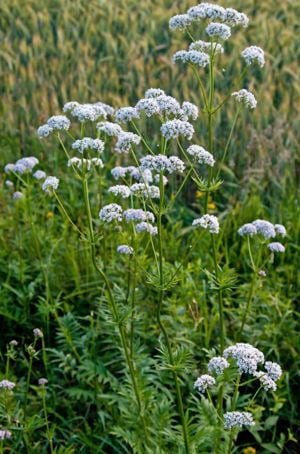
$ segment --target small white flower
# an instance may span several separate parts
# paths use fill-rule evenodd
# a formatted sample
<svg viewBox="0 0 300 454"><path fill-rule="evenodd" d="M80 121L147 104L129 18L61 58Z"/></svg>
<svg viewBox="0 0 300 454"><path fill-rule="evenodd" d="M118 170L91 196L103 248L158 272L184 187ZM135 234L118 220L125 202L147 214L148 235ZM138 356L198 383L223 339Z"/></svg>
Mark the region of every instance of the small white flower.
<svg viewBox="0 0 300 454"><path fill-rule="evenodd" d="M10 439L12 437L12 433L8 430L2 429L0 429L0 440Z"/></svg>
<svg viewBox="0 0 300 454"><path fill-rule="evenodd" d="M286 236L287 232L286 233L286 228L281 224L275 224L274 227L276 234L277 235L284 237Z"/></svg>
<svg viewBox="0 0 300 454"><path fill-rule="evenodd" d="M255 226L251 223L247 223L238 229L238 234L241 236L253 236L257 234L257 230Z"/></svg>
<svg viewBox="0 0 300 454"><path fill-rule="evenodd" d="M130 197L131 193L130 189L126 186L124 185L117 185L110 187L108 190L109 193L111 193L116 196L121 196L122 198L126 198Z"/></svg>
<svg viewBox="0 0 300 454"><path fill-rule="evenodd" d="M214 52L214 54L219 54L224 52L224 49L222 45L218 43L214 42L209 42L201 40L199 40L190 44L189 49L189 50L193 50L207 53Z"/></svg>
<svg viewBox="0 0 300 454"><path fill-rule="evenodd" d="M266 361L264 365L265 369L268 373L269 377L276 381L280 378L282 374L282 370L280 365L277 363L269 361Z"/></svg>
<svg viewBox="0 0 300 454"><path fill-rule="evenodd" d="M236 26L240 25L245 28L248 27L249 21L249 20L246 14L238 12L238 11L232 8L226 8L225 10L225 14L223 20L226 23L231 26Z"/></svg>
<svg viewBox="0 0 300 454"><path fill-rule="evenodd" d="M160 96L164 96L165 94L165 93L162 89L156 88L151 88L147 90L146 90L145 94L145 98L156 98Z"/></svg>
<svg viewBox="0 0 300 454"><path fill-rule="evenodd" d="M146 98L139 100L137 104L136 105L136 110L140 113L145 113L146 117L151 117L155 115L160 113L160 108L158 103L155 98Z"/></svg>
<svg viewBox="0 0 300 454"><path fill-rule="evenodd" d="M31 172L34 167L39 163L39 160L36 158L32 156L28 157L25 157L18 160L16 162L14 166L14 172L22 174Z"/></svg>
<svg viewBox="0 0 300 454"><path fill-rule="evenodd" d="M106 119L107 115L105 110L100 105L94 104L81 104L72 109L70 114L80 122L82 123L88 121L95 121L102 117L102 118Z"/></svg>
<svg viewBox="0 0 300 454"><path fill-rule="evenodd" d="M160 129L162 134L167 140L174 139L175 139L181 136L185 137L187 140L191 140L194 133L194 129L193 127L189 122L176 119L172 120L170 120L162 124L161 128Z"/></svg>
<svg viewBox="0 0 300 454"><path fill-rule="evenodd" d="M255 46L251 46L244 49L241 54L244 59L245 59L246 63L249 67L252 63L256 63L261 67L263 67L265 63L264 52L260 47Z"/></svg>
<svg viewBox="0 0 300 454"><path fill-rule="evenodd" d="M142 222L147 221L153 223L155 222L155 218L152 212L141 210L143 209L135 209L131 208L124 211L123 215L126 222Z"/></svg>
<svg viewBox="0 0 300 454"><path fill-rule="evenodd" d="M111 122L101 122L96 125L96 127L97 129L102 132L111 137L113 136L117 136L121 133L124 132L119 124L118 124Z"/></svg>
<svg viewBox="0 0 300 454"><path fill-rule="evenodd" d="M200 51L194 50L181 50L176 52L173 56L173 62L175 63L180 62L184 63L188 63L196 65L202 68L206 67L209 63L209 58L208 54L205 53Z"/></svg>
<svg viewBox="0 0 300 454"><path fill-rule="evenodd" d="M130 186L131 195L140 196L147 198L147 197L152 198L159 198L160 196L160 192L158 187L150 185L146 185L145 183L136 183Z"/></svg>
<svg viewBox="0 0 300 454"><path fill-rule="evenodd" d="M80 105L78 102L74 101L69 101L71 102L67 102L63 107L63 112L68 112L72 111L75 107L81 106Z"/></svg>
<svg viewBox="0 0 300 454"><path fill-rule="evenodd" d="M53 191L57 190L57 189L59 185L59 180L57 177L53 176L48 176L45 180L42 185L42 189L47 193L50 195L54 192Z"/></svg>
<svg viewBox="0 0 300 454"><path fill-rule="evenodd" d="M225 40L229 39L231 35L231 31L230 27L224 24L211 22L205 29L207 34L211 37L217 37L223 40Z"/></svg>
<svg viewBox="0 0 300 454"><path fill-rule="evenodd" d="M121 222L122 220L122 213L123 211L121 206L117 204L112 203L105 206L100 210L99 214L99 218L103 221L109 223L113 221Z"/></svg>
<svg viewBox="0 0 300 454"><path fill-rule="evenodd" d="M235 411L231 412L226 412L224 415L224 428L227 429L242 428L243 426L248 427L255 425L252 414L248 412L244 412Z"/></svg>
<svg viewBox="0 0 300 454"><path fill-rule="evenodd" d="M197 21L204 19L218 19L223 20L225 16L225 9L222 7L215 4L204 2L203 2L198 5L191 8L187 12L191 19Z"/></svg>
<svg viewBox="0 0 300 454"><path fill-rule="evenodd" d="M15 170L15 164L9 163L5 165L4 169L5 173L7 173L14 172Z"/></svg>
<svg viewBox="0 0 300 454"><path fill-rule="evenodd" d="M38 384L41 386L46 386L44 385L48 384L48 380L45 378L41 378L38 380Z"/></svg>
<svg viewBox="0 0 300 454"><path fill-rule="evenodd" d="M102 112L103 111L108 115L112 116L114 113L115 109L111 106L105 103L101 102L97 102L93 104L96 108L100 108Z"/></svg>
<svg viewBox="0 0 300 454"><path fill-rule="evenodd" d="M10 180L6 180L5 183L6 187L11 188L15 187L14 186L14 183Z"/></svg>
<svg viewBox="0 0 300 454"><path fill-rule="evenodd" d="M197 119L199 115L199 111L198 107L194 104L189 102L183 102L181 110L182 110L181 117L180 119L183 120L188 120L190 117L192 120L196 120Z"/></svg>
<svg viewBox="0 0 300 454"><path fill-rule="evenodd" d="M211 167L213 167L215 163L215 160L212 154L210 153L202 147L197 145L191 145L191 146L187 148L187 153L193 157L199 164L205 164Z"/></svg>
<svg viewBox="0 0 300 454"><path fill-rule="evenodd" d="M249 91L245 89L242 89L236 92L233 92L231 96L235 98L237 102L242 103L244 103L245 106L251 108L249 109L253 109L256 108L257 104L257 101L254 95Z"/></svg>
<svg viewBox="0 0 300 454"><path fill-rule="evenodd" d="M267 273L263 270L259 270L258 275L261 277L266 277L267 275Z"/></svg>
<svg viewBox="0 0 300 454"><path fill-rule="evenodd" d="M219 232L219 223L217 217L213 215L206 214L199 218L194 220L192 224L192 225L196 227L200 227L204 229L206 229L212 234L218 234Z"/></svg>
<svg viewBox="0 0 300 454"><path fill-rule="evenodd" d="M46 174L45 172L41 170L37 170L33 175L34 178L38 180L45 179L47 175Z"/></svg>
<svg viewBox="0 0 300 454"><path fill-rule="evenodd" d="M190 24L191 26L192 21L191 17L187 14L179 14L181 15L176 15L172 17L171 18L169 21L169 28L172 30L185 30Z"/></svg>
<svg viewBox="0 0 300 454"><path fill-rule="evenodd" d="M15 191L12 196L13 200L19 200L23 198L24 198L24 194L23 193L19 191Z"/></svg>
<svg viewBox="0 0 300 454"><path fill-rule="evenodd" d="M253 221L252 223L256 228L258 234L262 236L266 239L273 238L277 235L276 234L273 224L268 221L258 219L258 220Z"/></svg>
<svg viewBox="0 0 300 454"><path fill-rule="evenodd" d="M235 358L240 373L246 373L253 374L257 371L258 363L264 363L264 356L262 352L256 348L249 344L245 343L238 343L234 345L225 349L224 352L224 358Z"/></svg>
<svg viewBox="0 0 300 454"><path fill-rule="evenodd" d="M268 248L271 252L280 253L284 253L285 251L285 247L279 242L273 242L268 244Z"/></svg>
<svg viewBox="0 0 300 454"><path fill-rule="evenodd" d="M197 379L194 384L194 388L198 390L200 393L204 393L207 389L207 388L212 386L215 385L216 381L215 378L207 374L204 374L197 378Z"/></svg>
<svg viewBox="0 0 300 454"><path fill-rule="evenodd" d="M159 111L162 116L179 115L180 115L181 111L181 108L179 103L174 97L163 94L164 95L157 96L155 99L159 107Z"/></svg>
<svg viewBox="0 0 300 454"><path fill-rule="evenodd" d="M48 125L49 124L45 124L41 126L37 129L37 135L41 138L45 138L49 136L53 131L53 128Z"/></svg>
<svg viewBox="0 0 300 454"><path fill-rule="evenodd" d="M267 374L261 371L253 373L255 374L253 375L256 376L259 380L264 389L267 391L269 390L276 391L277 387L277 386L274 380Z"/></svg>
<svg viewBox="0 0 300 454"><path fill-rule="evenodd" d="M142 222L137 224L136 224L135 228L137 233L141 233L146 232L153 236L157 235L158 232L157 227L152 226L150 223L146 222Z"/></svg>
<svg viewBox="0 0 300 454"><path fill-rule="evenodd" d="M0 388L10 390L12 390L16 385L15 383L5 379L1 381L0 382Z"/></svg>
<svg viewBox="0 0 300 454"><path fill-rule="evenodd" d="M33 329L33 331L34 337L38 338L42 338L44 337L43 334L42 330L38 328L37 328Z"/></svg>
<svg viewBox="0 0 300 454"><path fill-rule="evenodd" d="M115 112L115 119L119 122L127 123L128 122L134 120L132 119L137 119L140 117L139 113L137 109L133 107L125 107L121 108Z"/></svg>
<svg viewBox="0 0 300 454"><path fill-rule="evenodd" d="M224 357L218 356L219 357L214 357L209 361L208 366L208 370L210 373L214 373L218 375L222 374L226 368L227 368L231 365L229 363Z"/></svg>
<svg viewBox="0 0 300 454"><path fill-rule="evenodd" d="M141 169L144 171L148 170L156 172L167 172L170 174L177 172L182 173L185 168L184 162L177 157L172 155L169 159L167 156L159 154L155 156L147 155L140 160L141 164Z"/></svg>
<svg viewBox="0 0 300 454"><path fill-rule="evenodd" d="M118 135L117 142L115 147L115 151L119 153L128 153L133 145L136 144L136 145L140 143L141 139L141 137L133 133L129 132L123 132Z"/></svg>
<svg viewBox="0 0 300 454"><path fill-rule="evenodd" d="M53 116L48 119L47 124L53 130L68 130L70 127L71 123L69 119L65 116L61 115L56 115L58 116Z"/></svg>
<svg viewBox="0 0 300 454"><path fill-rule="evenodd" d="M127 245L119 245L117 248L117 252L121 254L128 255L132 255L134 251L133 248Z"/></svg>
<svg viewBox="0 0 300 454"><path fill-rule="evenodd" d="M104 143L103 141L99 139L95 139L87 137L83 137L85 138L77 140L71 145L73 149L78 151L78 152L82 153L86 150L93 150L99 153L102 153L104 149Z"/></svg>

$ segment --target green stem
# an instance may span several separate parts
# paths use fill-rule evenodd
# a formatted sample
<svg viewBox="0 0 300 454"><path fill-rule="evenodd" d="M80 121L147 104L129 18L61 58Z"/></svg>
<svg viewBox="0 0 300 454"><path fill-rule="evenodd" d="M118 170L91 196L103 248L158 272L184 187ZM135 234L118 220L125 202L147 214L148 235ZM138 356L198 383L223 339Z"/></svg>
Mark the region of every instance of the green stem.
<svg viewBox="0 0 300 454"><path fill-rule="evenodd" d="M129 371L133 387L136 400L144 430L145 438L147 441L147 431L144 417L142 414L143 409L142 406L141 399L135 375L135 370L131 356L128 348L125 330L119 319L118 309L113 296L110 284L105 272L99 266L97 262L96 255L95 242L92 219L91 209L90 205L88 183L86 175L83 175L82 182L84 197L84 201L86 210L88 225L89 236L91 256L92 262L95 269L103 280L105 284L110 308L114 319L117 323L122 346Z"/></svg>
<svg viewBox="0 0 300 454"><path fill-rule="evenodd" d="M131 121L131 123L136 132L141 138L142 142L146 148L150 153L151 155L155 155L154 154L151 148L148 144L144 138L142 134L135 124L134 121Z"/></svg>
<svg viewBox="0 0 300 454"><path fill-rule="evenodd" d="M56 192L57 191L53 191L55 197L58 203L63 216L66 218L66 219L72 226L82 237L84 236L83 234L77 226L72 220L68 214L62 202L58 196Z"/></svg>
<svg viewBox="0 0 300 454"><path fill-rule="evenodd" d="M232 401L231 410L231 411L235 411L237 402L239 388L241 377L241 376L239 373L236 381L234 393ZM234 439L234 430L231 430L230 438L229 441L227 454L231 454L233 441Z"/></svg>
<svg viewBox="0 0 300 454"><path fill-rule="evenodd" d="M47 410L46 401L46 397L45 399L46 392L44 388L42 390L42 398L44 415L46 426L46 430L47 438L49 442L50 448L50 453L53 454L54 452L53 443L51 434L49 426Z"/></svg>
<svg viewBox="0 0 300 454"><path fill-rule="evenodd" d="M183 436L186 454L189 454L189 443L188 432L184 412L182 397L178 376L176 371L174 368L175 363L169 338L167 331L164 325L161 320L161 310L163 302L164 292L163 258L162 243L162 217L164 197L163 172L160 172L160 180L159 184L160 190L160 196L159 209L157 218L158 236L158 245L159 267L160 286L159 293L157 312L157 321L162 333L164 337L167 348L170 363L173 368L172 370L175 384L177 399L178 410L182 426Z"/></svg>
<svg viewBox="0 0 300 454"><path fill-rule="evenodd" d="M29 363L27 376L26 385L25 397L24 406L24 421L26 421L27 411L28 396L29 392L30 382L32 371L33 359L34 353L31 351L29 354ZM32 349L35 350L36 340L36 338L35 337L32 347Z"/></svg>
<svg viewBox="0 0 300 454"><path fill-rule="evenodd" d="M212 155L213 153L213 114L214 86L214 52L211 52L210 62L209 67L209 94L208 117L208 150ZM205 192L204 209L204 213L207 213L207 209L209 196L209 191ZM208 183L208 189L211 183L213 172L211 166L209 170Z"/></svg>
<svg viewBox="0 0 300 454"><path fill-rule="evenodd" d="M232 137L237 121L239 114L241 109L239 107L234 118L230 132L229 136L224 149L223 155L219 164L219 166L216 179L217 177L218 179L222 166L224 165L225 159L231 143Z"/></svg>
<svg viewBox="0 0 300 454"><path fill-rule="evenodd" d="M219 312L220 334L220 338L221 354L223 353L224 347L225 332L224 319L224 312L223 301L222 290L218 288L218 300ZM216 244L214 234L211 234L213 251L213 255L214 267L216 279L218 282L219 275L219 271L217 261L217 255ZM219 282L218 285L219 287Z"/></svg>

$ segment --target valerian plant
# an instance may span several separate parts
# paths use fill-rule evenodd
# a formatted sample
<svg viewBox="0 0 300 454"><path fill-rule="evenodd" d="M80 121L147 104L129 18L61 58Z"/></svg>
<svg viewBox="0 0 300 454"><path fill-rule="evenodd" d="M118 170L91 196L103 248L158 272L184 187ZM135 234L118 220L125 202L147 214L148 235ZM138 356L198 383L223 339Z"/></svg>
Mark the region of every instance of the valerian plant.
<svg viewBox="0 0 300 454"><path fill-rule="evenodd" d="M66 185L64 169L58 176L47 176L41 169L33 174L35 179L43 180L42 190L55 200L62 215L88 250L90 262L98 276L98 286L101 303L98 308L103 322L110 324L109 345L116 350L116 361L123 361L122 380L113 389L112 406L117 406L125 422L110 430L135 452L144 453L183 452L187 454L197 452L232 453L240 429L252 430L261 412L257 403L262 392L274 392L282 372L278 364L265 359L263 352L256 347L242 342L245 325L248 321L257 281L265 277L275 253L284 253L284 246L272 239L287 235L284 226L258 219L242 226L237 233L246 238L252 278L243 316L237 328L236 338L231 341L228 336L224 298L239 284L235 273L224 266L220 252L224 221L223 213L213 214L210 209L216 192L222 188L222 173L229 156L231 143L242 109L255 110L258 105L254 94L240 84L247 72L250 79L252 66L264 67L264 51L256 46L246 47L238 57L244 66L241 74L229 81L232 91L221 94L222 100L217 102L216 91L219 68L223 68L222 56L227 53L227 42L239 27L248 27L249 18L243 13L211 3L202 3L170 19L170 30L184 33L191 42L187 49L177 51L173 57L174 63L190 68L199 88L199 105L175 99L160 88L149 88L135 105L116 109L102 102L82 104L72 100L63 106L63 114L53 116L36 131L41 139L56 138L66 157L66 165L81 188L82 217L80 223L75 220L60 192L60 187ZM198 272L204 272L214 296L213 303L218 309L218 327L210 329L215 331L214 348L218 355L210 358L206 373L199 376L194 385L201 395L201 409L197 394L191 389L197 366L190 347L191 339L177 339L171 331L167 306L173 291L181 282L183 270L195 250L201 256L201 242L210 243L210 257L201 257L205 264ZM203 196L189 228L190 244L185 257L175 256L164 240L184 191L190 185L194 185ZM147 332L141 332L141 312L137 289L139 285L144 285L156 296L151 319L157 333L157 343L150 349L146 345ZM9 188L18 182L18 192L14 193L13 199L26 197L28 178L37 162L32 156L5 167L11 177ZM216 146L215 128L221 112L234 103L236 109L228 136L224 138L224 147ZM41 392L47 439L52 453L55 443L47 415L45 385L43 381ZM69 338L77 367L84 360ZM206 121L204 137L197 135L197 121ZM7 432L3 439L12 437L12 421L8 421ZM155 423L160 418L166 423L156 431ZM99 383L93 383L96 397L99 392ZM112 272L111 259L120 266ZM206 324L210 324L211 314L207 313ZM61 364L66 364L66 358L60 357ZM33 363L29 360L29 372ZM24 411L26 416L26 397Z"/></svg>

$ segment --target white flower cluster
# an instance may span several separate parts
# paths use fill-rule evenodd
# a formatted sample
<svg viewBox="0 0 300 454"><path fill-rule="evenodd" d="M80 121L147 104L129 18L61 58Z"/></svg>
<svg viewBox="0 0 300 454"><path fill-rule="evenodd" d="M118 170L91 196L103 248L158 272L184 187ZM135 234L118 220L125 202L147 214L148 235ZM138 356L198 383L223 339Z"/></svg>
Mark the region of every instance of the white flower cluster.
<svg viewBox="0 0 300 454"><path fill-rule="evenodd" d="M73 103L68 103L63 107L64 112L69 111L72 116L82 123L88 121L95 121L101 118L106 119L108 115L112 115L113 111L113 108L105 104L100 102L96 103L90 103L82 104L71 102Z"/></svg>
<svg viewBox="0 0 300 454"><path fill-rule="evenodd" d="M128 176L138 181L142 181L145 183L150 183L153 181L152 172L148 169L144 169L144 170L139 167L131 166L125 167L117 166L111 170L111 173L114 179L126 178Z"/></svg>
<svg viewBox="0 0 300 454"><path fill-rule="evenodd" d="M23 193L19 191L15 191L12 196L13 200L19 200L23 198L24 198L24 194Z"/></svg>
<svg viewBox="0 0 300 454"><path fill-rule="evenodd" d="M136 224L136 225L135 229L137 233L142 233L146 232L153 236L157 235L158 231L157 227L152 226L152 225L147 222L143 222Z"/></svg>
<svg viewBox="0 0 300 454"><path fill-rule="evenodd" d="M160 129L162 134L167 140L174 139L175 139L181 136L185 137L187 140L191 140L194 133L194 129L193 127L189 122L176 119L172 120L170 120L162 124L161 128Z"/></svg>
<svg viewBox="0 0 300 454"><path fill-rule="evenodd" d="M284 253L285 251L285 247L279 242L271 242L273 243L269 243L267 247L271 252L280 253Z"/></svg>
<svg viewBox="0 0 300 454"><path fill-rule="evenodd" d="M47 175L45 174L47 173L41 170L37 170L33 175L34 178L38 180L40 180L45 179Z"/></svg>
<svg viewBox="0 0 300 454"><path fill-rule="evenodd" d="M96 167L103 168L104 166L103 161L99 158L95 158L89 159L73 157L74 158L69 159L68 162L68 167L75 167L79 169L83 169L89 171L92 167Z"/></svg>
<svg viewBox="0 0 300 454"><path fill-rule="evenodd" d="M153 185L149 185L144 183L136 183L132 185L129 187L131 194L135 196L141 196L141 197L157 199L160 198L160 191L158 187Z"/></svg>
<svg viewBox="0 0 300 454"><path fill-rule="evenodd" d="M250 427L254 425L255 425L252 414L249 412L232 411L230 412L226 412L224 415L224 428L227 429L232 429L246 427Z"/></svg>
<svg viewBox="0 0 300 454"><path fill-rule="evenodd" d="M42 189L47 193L50 195L54 192L53 191L57 190L57 189L59 185L59 180L57 177L53 176L48 176L45 180L42 185Z"/></svg>
<svg viewBox="0 0 300 454"><path fill-rule="evenodd" d="M138 101L138 102L135 107L138 112L141 113L145 113L146 117L151 117L160 113L160 110L159 105L155 98L143 98Z"/></svg>
<svg viewBox="0 0 300 454"><path fill-rule="evenodd" d="M8 430L4 429L0 429L0 440L2 441L6 439L10 439L12 437L12 433Z"/></svg>
<svg viewBox="0 0 300 454"><path fill-rule="evenodd" d="M203 52L214 52L214 54L219 54L224 52L224 49L222 45L216 42L209 42L201 40L199 40L190 44L189 49L189 50L193 50Z"/></svg>
<svg viewBox="0 0 300 454"><path fill-rule="evenodd" d="M146 90L145 94L145 98L158 98L160 96L166 95L165 94L164 90L163 90L159 88L150 88Z"/></svg>
<svg viewBox="0 0 300 454"><path fill-rule="evenodd" d="M105 206L100 210L99 214L99 218L104 222L110 223L114 221L121 222L122 220L122 215L123 211L121 206L117 204L113 203Z"/></svg>
<svg viewBox="0 0 300 454"><path fill-rule="evenodd" d="M132 255L134 251L132 247L127 245L119 245L117 248L117 252L121 254L128 255Z"/></svg>
<svg viewBox="0 0 300 454"><path fill-rule="evenodd" d="M229 26L225 24L212 22L205 29L207 34L211 37L216 37L220 39L225 40L229 39L231 35L231 30Z"/></svg>
<svg viewBox="0 0 300 454"><path fill-rule="evenodd" d="M273 238L277 235L279 235L283 237L286 236L286 230L284 226L280 224L275 224L274 226L271 222L264 220L258 219L250 223L244 224L238 231L239 235L243 236L248 235L252 236L255 235L261 235L264 239L268 239Z"/></svg>
<svg viewBox="0 0 300 454"><path fill-rule="evenodd" d="M229 362L226 359L226 358L219 356L215 357L213 357L209 362L207 367L209 372L211 373L215 373L217 375L221 375L224 371L224 370L230 366Z"/></svg>
<svg viewBox="0 0 300 454"><path fill-rule="evenodd" d="M254 237L252 236L258 235L262 236L266 240L273 238L278 235L284 237L286 236L286 230L284 226L280 224L276 224L274 225L268 221L258 219L250 223L245 224L241 227L238 230L239 235L244 236L249 236ZM271 252L280 253L285 253L285 247L279 242L270 242L267 247Z"/></svg>
<svg viewBox="0 0 300 454"><path fill-rule="evenodd" d="M70 127L71 123L69 119L66 116L62 115L57 115L49 118L46 124L43 125L38 128L37 133L40 138L45 138L49 136L53 131L68 130Z"/></svg>
<svg viewBox="0 0 300 454"><path fill-rule="evenodd" d="M232 8L224 8L218 5L206 2L199 3L199 5L189 8L186 14L177 15L172 17L169 22L169 26L171 30L184 30L192 24L193 22L203 20L219 20L228 24L232 26L236 26L240 25L244 27L248 27L249 20L246 14L238 12L238 11Z"/></svg>
<svg viewBox="0 0 300 454"><path fill-rule="evenodd" d="M252 63L256 63L261 67L263 67L265 63L264 51L259 47L255 46L251 46L244 49L241 54L244 59L245 59L246 63L249 67Z"/></svg>
<svg viewBox="0 0 300 454"><path fill-rule="evenodd" d="M193 120L195 120L197 119L199 115L199 111L198 107L194 104L189 102L184 102L182 103L181 112L181 118L179 119L186 121L190 118Z"/></svg>
<svg viewBox="0 0 300 454"><path fill-rule="evenodd" d="M35 157L31 156L29 157L25 157L18 160L13 164L11 163L7 164L4 168L5 173L16 172L14 173L23 174L32 172L32 170L39 162L39 160Z"/></svg>
<svg viewBox="0 0 300 454"><path fill-rule="evenodd" d="M181 174L185 168L184 162L175 156L168 157L160 154L155 156L149 155L144 156L140 160L142 170L147 170L153 171L157 173L164 172L171 174L176 172Z"/></svg>
<svg viewBox="0 0 300 454"><path fill-rule="evenodd" d="M130 197L131 193L131 191L127 186L123 185L117 185L110 187L108 190L109 193L111 193L116 196L121 196L122 198L126 198Z"/></svg>
<svg viewBox="0 0 300 454"><path fill-rule="evenodd" d="M125 107L118 109L115 113L115 119L119 122L126 123L131 121L140 117L138 110L134 107L132 107L128 106L130 107Z"/></svg>
<svg viewBox="0 0 300 454"><path fill-rule="evenodd" d="M172 17L169 21L169 28L172 30L184 30L189 26L190 26L192 22L192 18L187 14L179 14L181 15L176 15Z"/></svg>
<svg viewBox="0 0 300 454"><path fill-rule="evenodd" d="M0 390L1 388L3 389L12 390L16 385L15 383L5 379L1 381L0 382Z"/></svg>
<svg viewBox="0 0 300 454"><path fill-rule="evenodd" d="M192 224L195 227L200 227L209 231L209 233L214 234L218 234L219 232L219 223L217 217L213 215L206 214L199 218L195 219Z"/></svg>
<svg viewBox="0 0 300 454"><path fill-rule="evenodd" d="M128 153L133 145L137 145L141 142L141 137L131 132L121 132L117 137L117 142L115 147L115 151L118 153Z"/></svg>
<svg viewBox="0 0 300 454"><path fill-rule="evenodd" d="M236 92L233 92L231 96L235 98L237 102L242 103L247 107L248 107L251 109L255 109L257 105L257 101L254 95L249 91L245 89L242 89Z"/></svg>
<svg viewBox="0 0 300 454"><path fill-rule="evenodd" d="M155 222L155 218L152 212L141 210L143 209L135 209L131 208L124 211L123 215L126 222L143 222L147 221L153 223Z"/></svg>
<svg viewBox="0 0 300 454"><path fill-rule="evenodd" d="M215 378L207 374L204 374L197 378L197 379L194 384L194 388L198 390L200 393L204 393L207 389L207 388L212 386L215 385L216 381Z"/></svg>
<svg viewBox="0 0 300 454"><path fill-rule="evenodd" d="M111 137L113 136L117 136L122 132L124 132L119 124L118 124L111 122L105 121L107 122L101 122L96 125L97 130Z"/></svg>
<svg viewBox="0 0 300 454"><path fill-rule="evenodd" d="M102 153L104 149L104 143L103 141L99 139L94 139L89 137L85 137L82 139L76 140L72 145L72 149L73 149L81 153L82 153L86 150L93 150L99 153Z"/></svg>
<svg viewBox="0 0 300 454"><path fill-rule="evenodd" d="M256 348L249 344L245 343L238 343L233 346L228 347L224 351L224 357L228 359L228 358L232 358L236 360L237 367L240 373L245 373L254 374L257 370L258 364L264 363L264 356L262 352Z"/></svg>
<svg viewBox="0 0 300 454"><path fill-rule="evenodd" d="M173 116L179 116L180 119L186 121L190 118L194 120L198 119L199 111L196 105L189 102L183 102L182 106L180 106L179 102L174 98L165 94L162 90L157 89L157 96L149 96L149 90L145 93L145 98L140 99L136 105L135 108L140 114L144 113L147 117L151 117L155 115L166 116L166 117ZM150 89L150 95L152 90L156 89ZM147 93L148 97L146 97Z"/></svg>
<svg viewBox="0 0 300 454"><path fill-rule="evenodd" d="M215 160L212 154L210 153L202 147L198 145L191 145L191 146L187 148L187 153L193 157L199 164L205 164L211 167L213 167L215 163Z"/></svg>
<svg viewBox="0 0 300 454"><path fill-rule="evenodd" d="M191 64L196 65L202 68L206 67L209 63L209 55L204 52L203 52L196 50L181 50L176 52L173 56L173 62L175 63L179 62L183 63L187 63Z"/></svg>

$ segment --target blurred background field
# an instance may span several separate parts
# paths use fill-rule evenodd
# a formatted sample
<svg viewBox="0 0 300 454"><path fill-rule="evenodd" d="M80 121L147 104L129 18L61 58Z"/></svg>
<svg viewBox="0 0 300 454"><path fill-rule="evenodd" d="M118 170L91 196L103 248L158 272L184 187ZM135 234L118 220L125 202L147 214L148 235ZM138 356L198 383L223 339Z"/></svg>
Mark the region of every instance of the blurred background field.
<svg viewBox="0 0 300 454"><path fill-rule="evenodd" d="M46 171L60 166L59 150L37 139L35 129L52 115L59 114L66 101L92 102L101 101L118 106L133 104L148 87L160 87L177 98L198 103L198 93L192 75L172 64L171 56L175 51L186 47L183 34L169 32L168 19L194 5L196 1L150 0L2 0L0 6L0 133L1 165L27 155L38 156ZM300 136L299 103L300 90L299 71L300 51L299 40L300 2L296 0L239 0L233 1L222 0L222 6L243 10L250 18L250 28L234 33L234 53L253 43L262 47L266 54L266 67L254 77L247 76L241 85L248 87L255 93L260 107L250 116L245 111L232 146L230 162L223 178L228 180L223 192L216 200L218 211L225 217L230 239L226 247L239 272L247 274L239 259L241 243L236 243L236 229L249 219L262 217L285 224L289 233L287 252L254 304L253 325L248 327L249 340L259 341L268 353L275 352L287 372L284 389L274 405L276 418L265 430L275 447L257 451L281 453L274 440L283 432L286 437L285 453L299 453L296 439L299 434L299 412L295 400L299 379L299 283L298 279L300 218L299 201L299 140ZM42 326L53 349L69 349L63 334L69 331L76 339L78 351L83 348L80 339L83 335L76 323L87 315L86 308L92 308L97 292L92 273L85 261L85 251L78 246L76 238L62 223L53 203L40 194L36 195L34 221L39 224L39 237L43 239L39 257L33 243L35 231L30 230L31 221L13 206L2 184L0 203L1 250L0 254L1 298L0 316L5 332L1 339L2 348L12 337L26 338L35 326ZM78 402L69 414L80 412L79 404L90 397L78 391L86 378L80 383L72 383L67 391L59 390L66 406L70 397ZM198 202L193 187L185 194L190 206L178 212L178 229L182 228L180 217L189 219ZM189 282L185 290L175 296L170 309L174 311L174 330L178 330L179 309L176 302L181 298L194 296L193 283ZM224 59L227 76L241 70L228 43L229 56ZM216 131L218 141L233 115L230 109L219 120ZM74 215L80 216L80 204L75 191L69 196ZM228 311L234 333L234 318L240 314L238 304ZM78 428L76 446L81 450L86 440ZM220 72L219 87L226 94L230 88ZM244 296L242 286L237 301ZM199 138L203 132L200 119ZM61 439L67 439L62 429ZM64 431L71 431L66 423ZM85 318L86 325L93 322Z"/></svg>

